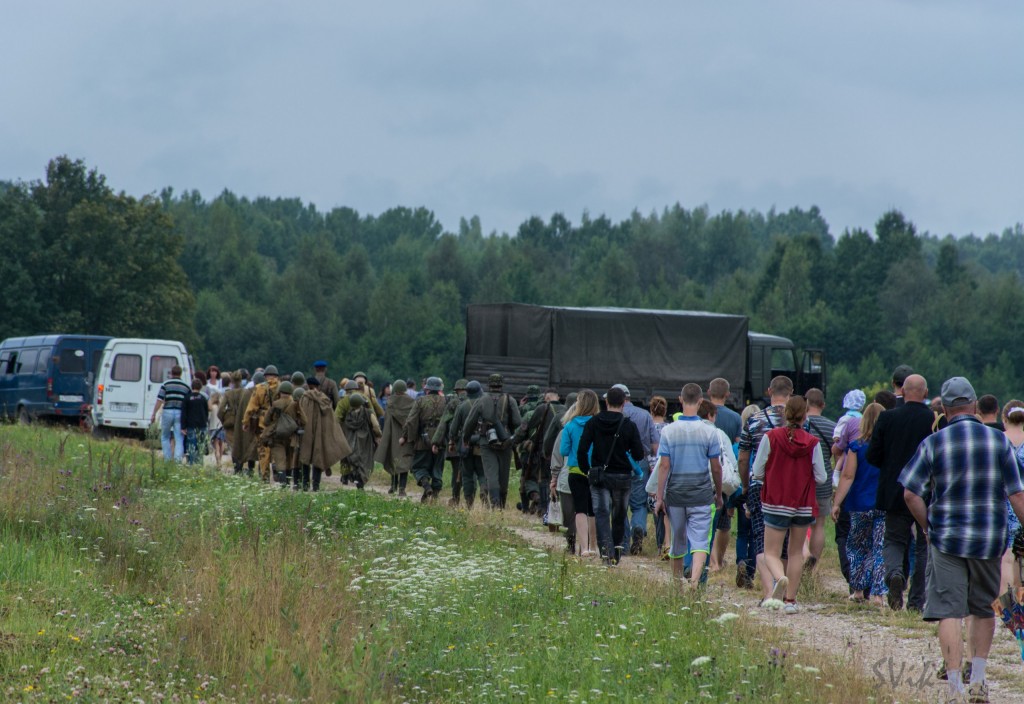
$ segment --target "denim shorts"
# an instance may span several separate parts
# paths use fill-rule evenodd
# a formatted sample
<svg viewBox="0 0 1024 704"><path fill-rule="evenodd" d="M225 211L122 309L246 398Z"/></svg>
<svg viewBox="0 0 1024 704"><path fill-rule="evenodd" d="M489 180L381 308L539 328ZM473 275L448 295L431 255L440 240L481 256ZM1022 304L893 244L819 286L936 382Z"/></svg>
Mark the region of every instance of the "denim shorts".
<svg viewBox="0 0 1024 704"><path fill-rule="evenodd" d="M778 514L763 510L763 518L765 526L781 530L787 530L793 526L809 526L815 524L815 518L807 516L792 516L784 514Z"/></svg>

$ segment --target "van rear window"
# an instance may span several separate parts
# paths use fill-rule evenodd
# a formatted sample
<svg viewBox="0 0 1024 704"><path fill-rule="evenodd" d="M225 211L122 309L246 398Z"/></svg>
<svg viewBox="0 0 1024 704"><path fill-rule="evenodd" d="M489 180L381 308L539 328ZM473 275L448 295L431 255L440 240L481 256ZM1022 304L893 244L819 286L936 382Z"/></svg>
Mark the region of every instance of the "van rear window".
<svg viewBox="0 0 1024 704"><path fill-rule="evenodd" d="M40 350L38 349L23 350L19 356L17 363L17 373L26 375L35 373L36 369L36 364Z"/></svg>
<svg viewBox="0 0 1024 704"><path fill-rule="evenodd" d="M170 372L173 367L179 364L177 357L155 355L151 357L149 376L150 381L156 383L162 383L170 377Z"/></svg>
<svg viewBox="0 0 1024 704"><path fill-rule="evenodd" d="M111 380L116 381L137 382L142 379L142 356L134 354L116 354L112 363Z"/></svg>
<svg viewBox="0 0 1024 704"><path fill-rule="evenodd" d="M64 374L84 374L86 370L86 355L83 349L64 348L59 351L59 371Z"/></svg>

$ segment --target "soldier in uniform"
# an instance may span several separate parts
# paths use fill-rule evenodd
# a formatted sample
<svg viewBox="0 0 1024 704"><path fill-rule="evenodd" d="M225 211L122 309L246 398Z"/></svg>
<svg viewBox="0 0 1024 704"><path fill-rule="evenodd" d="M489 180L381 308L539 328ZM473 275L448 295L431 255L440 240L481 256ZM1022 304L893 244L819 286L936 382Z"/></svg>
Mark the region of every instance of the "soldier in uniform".
<svg viewBox="0 0 1024 704"><path fill-rule="evenodd" d="M244 412L244 408L239 407L243 391L242 386L242 376L240 371L236 370L230 374L230 387L224 391L223 398L218 407L218 415L225 430L226 439L230 449L235 473L241 473L241 464L236 451L236 445L240 444L241 434L241 416Z"/></svg>
<svg viewBox="0 0 1024 704"><path fill-rule="evenodd" d="M293 397L294 387L290 381L284 381L279 383L277 399L273 401L264 419L264 427L261 437L261 443L270 449L272 473L275 481L287 487L291 476L298 474L298 454L299 444L306 422L300 406Z"/></svg>
<svg viewBox="0 0 1024 704"><path fill-rule="evenodd" d="M448 442L455 447L462 460L461 476L467 508L472 508L479 485L481 501L487 502L479 436L475 441L466 442L463 435L465 423L474 405L479 401L483 394L482 385L474 380L466 384L466 397L459 403L454 416L448 427Z"/></svg>
<svg viewBox="0 0 1024 704"><path fill-rule="evenodd" d="M335 417L342 428L345 428L345 420L351 408L351 394L358 392L358 383L354 380L345 380L342 391L343 395L338 399L335 408ZM341 468L341 483L347 485L350 480L349 465L343 464Z"/></svg>
<svg viewBox="0 0 1024 704"><path fill-rule="evenodd" d="M374 467L374 456L377 442L381 436L381 431L375 414L369 406L367 400L360 392L353 390L346 393L339 403L346 400L348 408L341 426L352 451L342 462L343 476L348 476L355 484L357 489L362 490L369 479Z"/></svg>
<svg viewBox="0 0 1024 704"><path fill-rule="evenodd" d="M483 396L470 412L463 430L463 438L468 441L473 435L479 435L481 442L486 443L480 446L481 456L490 504L493 509L504 509L507 499L512 452L512 436L522 421L518 405L509 394L503 392L503 375L495 373L490 375L488 382L489 392Z"/></svg>
<svg viewBox="0 0 1024 704"><path fill-rule="evenodd" d="M279 374L275 365L268 365L263 372L266 382L254 386L253 391L246 408L243 420L243 427L258 437L262 435L264 428L264 419L273 402L277 399L279 386ZM270 466L271 460L269 447L258 442L257 457L259 466L260 476L263 481L270 481Z"/></svg>
<svg viewBox="0 0 1024 704"><path fill-rule="evenodd" d="M322 360L318 360L314 362L314 374L319 381L320 391L326 395L331 401L332 408L336 407L340 397L338 383L326 376L327 362Z"/></svg>
<svg viewBox="0 0 1024 704"><path fill-rule="evenodd" d="M406 394L406 383L399 379L392 383L393 394L385 413L382 431L382 440L373 459L381 464L391 477L391 487L388 494L398 493L399 497L405 497L408 475L412 465L413 453L413 446L405 446L400 442L405 424L412 410L415 401Z"/></svg>
<svg viewBox="0 0 1024 704"><path fill-rule="evenodd" d="M542 402L524 415L522 423L516 432L515 441L520 449L522 473L520 487L523 512L543 515L549 499L549 491L551 450L546 450L544 440L549 429L561 416L565 409L559 402L558 392L553 389L547 389Z"/></svg>
<svg viewBox="0 0 1024 704"><path fill-rule="evenodd" d="M449 430L457 409L466 396L467 379L459 379L454 386L455 394L448 397L443 415L432 439L432 451L446 456L452 467L452 497L448 505L456 506L459 504L462 485L462 457L456 444L449 439Z"/></svg>
<svg viewBox="0 0 1024 704"><path fill-rule="evenodd" d="M412 409L404 427L402 437L399 441L401 445L414 444L413 472L419 485L424 491L420 502L425 502L438 496L443 485L443 471L445 454L431 441L445 411L445 401L442 395L443 383L439 377L432 376L427 379L424 385L425 393L416 399Z"/></svg>
<svg viewBox="0 0 1024 704"><path fill-rule="evenodd" d="M320 383L315 375L307 380L307 390L299 402L306 421L306 427L300 442L299 461L301 468L301 484L304 491L309 491L311 478L313 491L319 491L322 473L330 475L332 466L349 455L351 451L342 429L335 419L330 400L327 396L319 391Z"/></svg>

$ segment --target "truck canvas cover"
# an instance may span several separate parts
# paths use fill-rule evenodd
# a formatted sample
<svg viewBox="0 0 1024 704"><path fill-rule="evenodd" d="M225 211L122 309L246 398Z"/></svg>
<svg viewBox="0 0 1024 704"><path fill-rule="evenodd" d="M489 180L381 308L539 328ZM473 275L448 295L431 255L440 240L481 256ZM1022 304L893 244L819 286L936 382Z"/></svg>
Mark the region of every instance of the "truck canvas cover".
<svg viewBox="0 0 1024 704"><path fill-rule="evenodd" d="M529 384L554 387L563 393L580 388L591 388L599 392L615 383L626 383L634 400L645 400L656 394L675 400L683 383L694 382L705 386L715 377L727 378L734 389L742 389L745 380L748 322L747 317L699 312L614 308L570 308L505 303L468 306L465 376L485 383L487 375L496 371L505 375L506 390L521 394Z"/></svg>

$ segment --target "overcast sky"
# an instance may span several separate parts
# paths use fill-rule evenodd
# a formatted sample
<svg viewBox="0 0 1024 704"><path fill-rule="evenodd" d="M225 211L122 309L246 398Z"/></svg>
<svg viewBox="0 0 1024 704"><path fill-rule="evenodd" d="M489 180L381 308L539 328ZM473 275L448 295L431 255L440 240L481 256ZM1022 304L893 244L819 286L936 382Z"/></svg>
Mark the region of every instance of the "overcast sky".
<svg viewBox="0 0 1024 704"><path fill-rule="evenodd" d="M835 236L852 227L870 228L885 210L898 207L922 232L984 235L1021 222L1024 154L1024 3L1014 2L601 2L449 2L225 1L57 0L6 5L0 28L0 54L4 67L0 115L0 180L40 180L49 159L63 153L99 169L115 189L141 196L164 188L197 189L209 200L226 188L242 196L298 197L324 210L343 205L371 215L396 205L430 207L448 230L457 230L460 217L480 216L484 229L513 232L526 217L561 212L577 223L585 209L618 220L673 204L722 210L820 207Z"/></svg>

